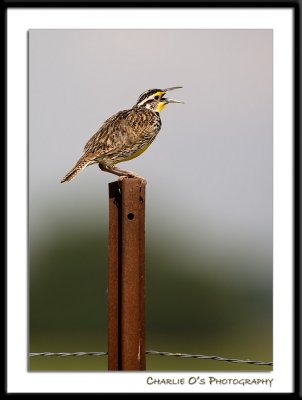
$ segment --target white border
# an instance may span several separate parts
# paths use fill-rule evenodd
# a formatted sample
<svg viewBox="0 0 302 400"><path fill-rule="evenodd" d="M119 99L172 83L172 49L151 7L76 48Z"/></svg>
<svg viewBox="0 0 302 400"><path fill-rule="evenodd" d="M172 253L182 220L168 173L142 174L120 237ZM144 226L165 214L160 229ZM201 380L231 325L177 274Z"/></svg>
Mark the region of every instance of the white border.
<svg viewBox="0 0 302 400"><path fill-rule="evenodd" d="M7 116L8 160L7 213L8 217L7 244L7 300L8 304L7 317L7 393L48 392L81 392L85 393L124 392L209 392L214 393L225 392L293 392L293 386L293 245L293 196L292 144L293 133L293 9L131 9L21 9L8 9L7 16L7 72ZM146 376L172 377L177 378L195 376L197 373L75 373L27 373L27 243L27 200L26 195L27 175L27 30L32 29L68 29L146 28L178 29L273 29L274 41L274 316L274 371L266 373L220 373L210 374L198 373L200 377L216 376L226 378L274 378L272 388L264 386L244 387L237 385L223 385L214 387L207 385L146 385Z"/></svg>

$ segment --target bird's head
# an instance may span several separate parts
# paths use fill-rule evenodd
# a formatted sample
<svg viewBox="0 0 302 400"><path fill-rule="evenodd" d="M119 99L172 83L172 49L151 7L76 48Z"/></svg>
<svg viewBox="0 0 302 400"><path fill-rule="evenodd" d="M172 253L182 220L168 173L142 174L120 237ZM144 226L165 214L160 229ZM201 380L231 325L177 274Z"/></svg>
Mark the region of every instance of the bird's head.
<svg viewBox="0 0 302 400"><path fill-rule="evenodd" d="M164 97L166 93L166 92L181 88L182 87L170 87L172 88L162 89L151 89L146 91L140 95L136 104L135 107L146 108L156 112L161 112L165 107L168 103L184 103L181 101L179 101L167 98Z"/></svg>

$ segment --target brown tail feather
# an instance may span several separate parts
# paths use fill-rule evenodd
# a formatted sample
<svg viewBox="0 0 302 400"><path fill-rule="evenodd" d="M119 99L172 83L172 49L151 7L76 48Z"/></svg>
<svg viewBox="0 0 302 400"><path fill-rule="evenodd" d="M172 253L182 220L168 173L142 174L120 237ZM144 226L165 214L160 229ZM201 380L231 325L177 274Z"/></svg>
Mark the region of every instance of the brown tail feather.
<svg viewBox="0 0 302 400"><path fill-rule="evenodd" d="M77 162L77 163L64 177L61 182L61 183L72 180L73 178L87 166L91 163L91 160L88 160L83 157Z"/></svg>

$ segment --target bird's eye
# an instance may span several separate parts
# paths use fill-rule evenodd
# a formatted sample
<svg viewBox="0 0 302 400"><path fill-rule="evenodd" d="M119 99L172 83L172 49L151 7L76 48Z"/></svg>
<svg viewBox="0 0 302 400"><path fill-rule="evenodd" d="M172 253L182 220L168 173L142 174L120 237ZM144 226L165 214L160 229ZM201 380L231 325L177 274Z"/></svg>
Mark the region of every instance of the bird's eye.
<svg viewBox="0 0 302 400"><path fill-rule="evenodd" d="M153 98L156 100L160 99L159 98L159 96L157 95Z"/></svg>

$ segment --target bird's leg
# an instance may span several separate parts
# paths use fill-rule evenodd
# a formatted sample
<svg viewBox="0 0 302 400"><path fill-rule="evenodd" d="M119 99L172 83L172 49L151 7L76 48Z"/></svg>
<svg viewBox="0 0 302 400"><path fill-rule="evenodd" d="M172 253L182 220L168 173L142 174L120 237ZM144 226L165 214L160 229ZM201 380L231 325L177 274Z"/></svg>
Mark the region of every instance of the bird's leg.
<svg viewBox="0 0 302 400"><path fill-rule="evenodd" d="M103 171L107 172L112 173L118 176L122 176L133 177L138 178L145 181L146 180L144 177L140 176L135 173L131 171L125 170L120 169L115 166L110 166L103 165L99 163L99 168Z"/></svg>
<svg viewBox="0 0 302 400"><path fill-rule="evenodd" d="M113 171L111 172L115 173L120 176L125 176L137 178L145 181L145 178L139 175L134 172L126 170L123 170L114 166L110 172Z"/></svg>

